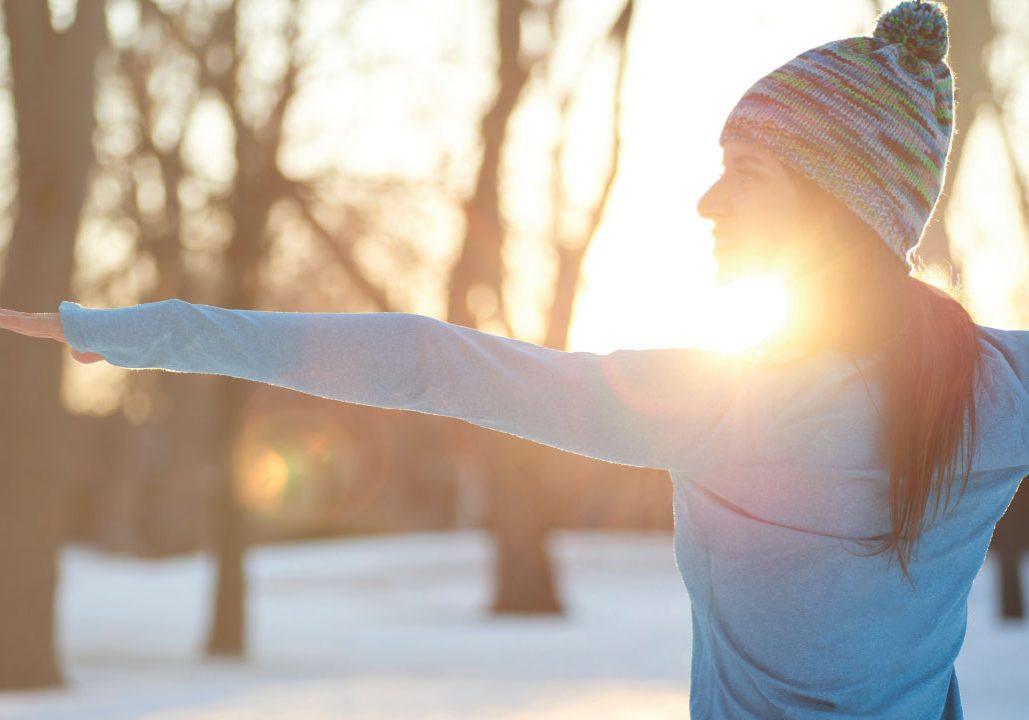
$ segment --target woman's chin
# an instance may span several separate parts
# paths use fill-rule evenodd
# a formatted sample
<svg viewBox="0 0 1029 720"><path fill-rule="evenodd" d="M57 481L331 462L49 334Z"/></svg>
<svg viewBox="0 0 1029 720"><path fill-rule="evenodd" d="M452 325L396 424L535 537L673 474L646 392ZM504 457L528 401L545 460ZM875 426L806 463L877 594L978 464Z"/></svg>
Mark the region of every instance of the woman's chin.
<svg viewBox="0 0 1029 720"><path fill-rule="evenodd" d="M756 262L726 255L727 256L716 256L716 264L717 266L716 277L720 284L724 284L748 276L761 273L761 269Z"/></svg>

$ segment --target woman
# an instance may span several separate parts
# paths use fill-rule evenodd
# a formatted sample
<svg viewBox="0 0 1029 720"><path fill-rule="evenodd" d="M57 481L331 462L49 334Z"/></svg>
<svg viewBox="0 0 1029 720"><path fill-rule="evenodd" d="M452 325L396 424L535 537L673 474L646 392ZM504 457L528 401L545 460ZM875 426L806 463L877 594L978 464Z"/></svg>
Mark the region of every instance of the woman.
<svg viewBox="0 0 1029 720"><path fill-rule="evenodd" d="M3 328L66 342L78 361L246 378L346 402L445 415L605 461L668 470L674 485L675 559L691 599L693 623L691 718L961 718L962 712L954 663L964 637L967 593L983 562L992 531L1029 468L1029 333L978 326L959 302L912 277L914 252L938 196L951 139L953 102L944 9L935 3L903 2L878 19L873 36L842 39L803 53L753 85L734 108L721 135L726 172L701 199L696 210L713 222L720 273L728 275L756 267L788 277L796 309L787 328L757 353L730 353L696 349L621 350L606 355L562 352L408 313L290 313L223 309L174 299L122 308L92 310L66 300L57 313L2 312Z"/></svg>

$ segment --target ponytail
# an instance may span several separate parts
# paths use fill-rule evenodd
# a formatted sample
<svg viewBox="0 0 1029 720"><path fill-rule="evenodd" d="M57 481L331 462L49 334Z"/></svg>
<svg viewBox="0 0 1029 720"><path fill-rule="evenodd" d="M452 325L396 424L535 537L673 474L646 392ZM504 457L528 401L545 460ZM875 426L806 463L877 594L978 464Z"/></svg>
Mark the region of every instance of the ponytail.
<svg viewBox="0 0 1029 720"><path fill-rule="evenodd" d="M890 462L890 534L877 553L895 551L904 576L911 582L908 567L923 528L931 495L934 516L939 511L942 494L945 508L950 504L952 487L956 481L959 457L964 457L963 476L958 499L964 494L971 471L976 428L975 387L982 365L975 323L963 304L958 289L949 283L945 292L918 278L931 273L921 266L901 281L900 297L911 315L897 342L890 343L884 357L887 404L885 434Z"/></svg>
<svg viewBox="0 0 1029 720"><path fill-rule="evenodd" d="M889 465L890 531L872 554L895 553L904 577L911 582L908 570L924 525L930 499L937 514L943 495L945 508L949 505L960 457L964 459L962 481L958 501L965 491L971 471L976 430L975 391L983 365L975 324L967 309L963 290L934 266L925 266L915 254L913 271L886 246L876 232L836 198L799 174L792 175L807 203L809 224L801 232L814 253L823 253L820 266L825 277L820 283L821 331L829 345L849 356L882 352L881 374L885 391L884 434ZM842 324L832 318L847 318Z"/></svg>

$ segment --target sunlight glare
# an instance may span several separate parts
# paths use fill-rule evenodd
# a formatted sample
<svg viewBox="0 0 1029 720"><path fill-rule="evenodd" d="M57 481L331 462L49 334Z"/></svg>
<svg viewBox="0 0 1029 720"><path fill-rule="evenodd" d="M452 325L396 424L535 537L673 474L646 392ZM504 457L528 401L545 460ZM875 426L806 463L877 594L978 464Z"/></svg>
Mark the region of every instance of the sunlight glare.
<svg viewBox="0 0 1029 720"><path fill-rule="evenodd" d="M782 278L775 275L753 275L714 287L710 304L711 312L705 316L697 343L698 346L721 351L740 351L753 349L784 326L788 311L788 295Z"/></svg>

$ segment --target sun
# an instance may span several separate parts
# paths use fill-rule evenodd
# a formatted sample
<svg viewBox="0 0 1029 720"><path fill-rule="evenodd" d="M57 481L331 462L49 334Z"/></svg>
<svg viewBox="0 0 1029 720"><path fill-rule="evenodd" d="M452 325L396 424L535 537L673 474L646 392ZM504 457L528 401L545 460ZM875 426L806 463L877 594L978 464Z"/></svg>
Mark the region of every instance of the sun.
<svg viewBox="0 0 1029 720"><path fill-rule="evenodd" d="M696 344L701 347L722 351L744 351L754 349L782 328L789 314L789 298L784 281L780 276L768 274L764 275L751 275L714 287L708 311L705 313Z"/></svg>

